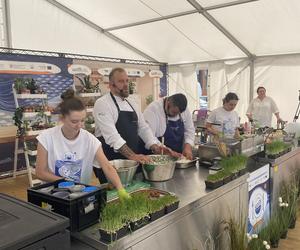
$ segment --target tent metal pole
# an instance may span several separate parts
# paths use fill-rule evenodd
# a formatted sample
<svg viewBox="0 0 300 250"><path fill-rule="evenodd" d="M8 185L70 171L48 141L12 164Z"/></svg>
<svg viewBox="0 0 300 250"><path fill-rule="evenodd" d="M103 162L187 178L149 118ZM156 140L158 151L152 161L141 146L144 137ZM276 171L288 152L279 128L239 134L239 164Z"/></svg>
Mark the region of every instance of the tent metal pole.
<svg viewBox="0 0 300 250"><path fill-rule="evenodd" d="M192 10L190 11L182 12L170 15L160 17L156 18L149 19L137 22L127 24L113 27L107 28L103 30L105 31L109 31L122 29L136 26L150 23L154 22L158 22L161 21L178 17L198 13L198 11L196 10Z"/></svg>
<svg viewBox="0 0 300 250"><path fill-rule="evenodd" d="M186 0L196 9L211 23L222 33L234 44L241 50L250 58L254 57L250 51L243 45L227 30L211 15L195 0Z"/></svg>
<svg viewBox="0 0 300 250"><path fill-rule="evenodd" d="M10 7L9 0L2 0L2 4L3 12L2 10L3 15L4 27L5 45L6 47L11 48L12 48L12 41L11 24L10 11Z"/></svg>
<svg viewBox="0 0 300 250"><path fill-rule="evenodd" d="M136 26L150 23L155 22L157 22L165 20L183 16L199 13L199 10L191 10L189 11L181 12L169 15L159 17L145 20L137 22L130 23L123 25L116 26L104 29L104 31L109 31L122 29ZM200 13L203 11L207 11L217 9L243 4L256 1L260 1L258 0L237 0L239 1L235 1L227 3L215 5L209 7L203 8L203 9Z"/></svg>
<svg viewBox="0 0 300 250"><path fill-rule="evenodd" d="M105 32L103 28L85 18L74 11L63 5L55 0L44 0L51 4L55 6L61 10L65 12L78 20L84 23L90 27L105 35L111 39L119 43L138 54L152 61L158 62L158 61L145 53L138 49L121 39L109 32Z"/></svg>
<svg viewBox="0 0 300 250"><path fill-rule="evenodd" d="M286 53L284 54L278 54L266 55L256 56L256 59L261 59L274 58L278 58L290 56L300 56L300 53Z"/></svg>
<svg viewBox="0 0 300 250"><path fill-rule="evenodd" d="M226 3L216 5L208 7L203 8L205 12L206 11L213 10L223 8L230 7L232 6L244 4L252 2L258 1L260 0L236 0L238 1L234 1Z"/></svg>
<svg viewBox="0 0 300 250"><path fill-rule="evenodd" d="M189 62L185 63L181 63L167 64L170 66L175 66L188 65L199 64L212 63L216 63L230 61L250 59L247 57L239 57L237 58L232 58L216 60L203 61Z"/></svg>
<svg viewBox="0 0 300 250"><path fill-rule="evenodd" d="M237 60L250 59L246 57L240 57L238 58L232 58L216 60L202 61L189 62L183 63L179 63L169 64L169 66L173 66L190 65L197 64L214 63L222 62L231 61ZM290 56L300 56L300 53L288 53L284 54L278 54L266 55L256 56L253 58L258 59L263 59L274 58L278 58Z"/></svg>
<svg viewBox="0 0 300 250"><path fill-rule="evenodd" d="M254 96L254 64L255 60L252 58L250 62L250 77L249 92L249 103L250 103Z"/></svg>

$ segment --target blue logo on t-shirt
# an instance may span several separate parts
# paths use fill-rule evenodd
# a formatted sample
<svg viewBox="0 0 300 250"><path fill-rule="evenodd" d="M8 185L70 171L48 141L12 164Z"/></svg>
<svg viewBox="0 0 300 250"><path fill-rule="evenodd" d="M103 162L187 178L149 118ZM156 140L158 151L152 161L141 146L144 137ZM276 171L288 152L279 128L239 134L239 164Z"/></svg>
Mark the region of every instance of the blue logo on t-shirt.
<svg viewBox="0 0 300 250"><path fill-rule="evenodd" d="M66 177L78 182L80 181L82 166L83 161L82 159L78 160L76 160L76 154L74 153L69 152L64 154L64 160L56 160L55 165L55 175L63 177Z"/></svg>

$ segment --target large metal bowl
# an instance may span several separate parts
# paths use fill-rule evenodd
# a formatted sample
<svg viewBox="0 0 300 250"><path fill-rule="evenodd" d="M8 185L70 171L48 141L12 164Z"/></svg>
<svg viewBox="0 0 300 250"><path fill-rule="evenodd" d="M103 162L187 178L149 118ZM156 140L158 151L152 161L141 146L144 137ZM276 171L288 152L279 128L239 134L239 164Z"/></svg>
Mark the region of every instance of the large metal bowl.
<svg viewBox="0 0 300 250"><path fill-rule="evenodd" d="M139 166L138 162L132 160L118 159L117 160L113 160L109 162L113 165L117 172L120 178L121 182L123 186L127 186L131 183L134 176L136 172L138 166Z"/></svg>
<svg viewBox="0 0 300 250"><path fill-rule="evenodd" d="M143 164L142 168L146 179L150 181L158 181L156 182L162 181L166 181L172 178L174 174L175 166L176 163L174 158L170 156L166 155L148 155L151 157L152 161L151 163Z"/></svg>

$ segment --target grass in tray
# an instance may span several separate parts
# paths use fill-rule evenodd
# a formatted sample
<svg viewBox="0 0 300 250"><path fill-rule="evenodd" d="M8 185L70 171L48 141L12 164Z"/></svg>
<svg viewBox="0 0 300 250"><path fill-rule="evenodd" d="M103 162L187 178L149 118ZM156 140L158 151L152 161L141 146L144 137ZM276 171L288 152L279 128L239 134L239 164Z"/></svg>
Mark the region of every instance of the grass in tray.
<svg viewBox="0 0 300 250"><path fill-rule="evenodd" d="M207 180L211 182L216 182L223 179L229 175L230 173L223 170L219 171L217 173L208 175Z"/></svg>
<svg viewBox="0 0 300 250"><path fill-rule="evenodd" d="M123 202L116 201L107 203L101 214L101 224L100 228L108 232L114 232L118 230L123 227L130 222L137 221L147 216L151 213L158 211L162 209L166 206L170 205L178 201L178 197L171 195L164 195L157 198L153 198L149 197L149 193L145 192L140 192L131 195L131 199L127 200Z"/></svg>
<svg viewBox="0 0 300 250"><path fill-rule="evenodd" d="M275 141L274 141L266 145L266 153L269 155L275 155L279 153L280 153L288 148L288 145L282 141L277 140Z"/></svg>
<svg viewBox="0 0 300 250"><path fill-rule="evenodd" d="M116 203L108 203L103 210L101 216L101 229L111 233L115 232L124 226L125 226L125 217L124 217L122 204Z"/></svg>
<svg viewBox="0 0 300 250"><path fill-rule="evenodd" d="M243 155L234 155L234 156L223 158L220 163L221 167L226 171L232 172L240 170L244 168L245 168L247 161L247 156Z"/></svg>

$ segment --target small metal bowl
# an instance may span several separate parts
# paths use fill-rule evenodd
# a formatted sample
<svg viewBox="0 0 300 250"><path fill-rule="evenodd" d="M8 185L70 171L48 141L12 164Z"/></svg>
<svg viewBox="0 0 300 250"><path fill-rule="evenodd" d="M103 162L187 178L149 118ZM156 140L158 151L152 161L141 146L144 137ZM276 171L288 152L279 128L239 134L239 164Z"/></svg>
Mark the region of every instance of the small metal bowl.
<svg viewBox="0 0 300 250"><path fill-rule="evenodd" d="M183 160L180 160L180 159L176 161L176 168L179 169L185 169L191 167L195 167L197 162L199 159L200 158L196 158L192 160L187 160L183 162Z"/></svg>

